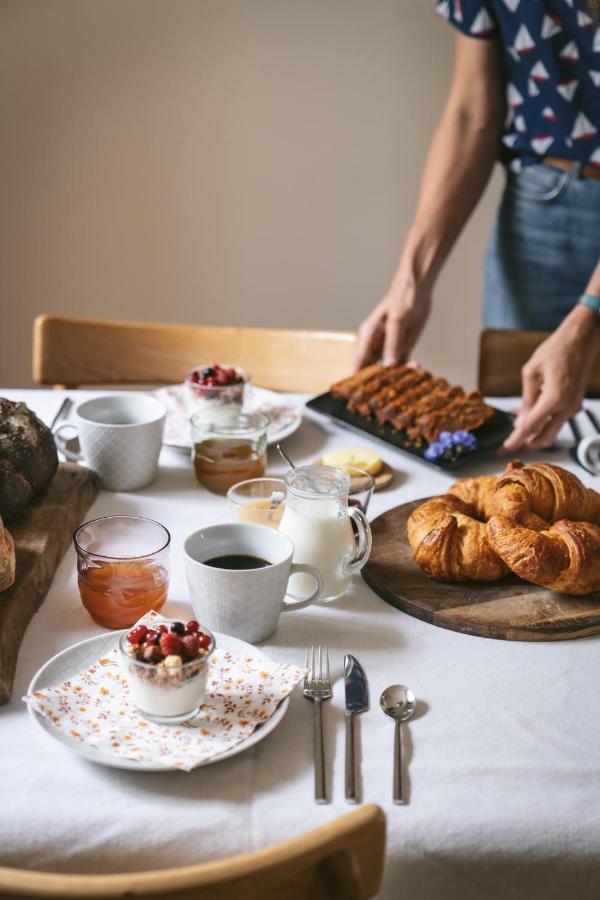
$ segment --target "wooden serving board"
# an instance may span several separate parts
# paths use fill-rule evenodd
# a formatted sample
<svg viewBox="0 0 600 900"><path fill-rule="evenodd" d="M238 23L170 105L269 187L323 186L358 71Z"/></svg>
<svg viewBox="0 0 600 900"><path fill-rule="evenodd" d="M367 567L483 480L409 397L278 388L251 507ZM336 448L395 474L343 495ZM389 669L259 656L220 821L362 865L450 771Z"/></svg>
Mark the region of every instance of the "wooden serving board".
<svg viewBox="0 0 600 900"><path fill-rule="evenodd" d="M407 520L412 511L425 500L421 499L402 505L383 514L372 522L373 546L369 561L363 570L363 578L375 592L387 602L410 615L435 625L462 633L497 639L528 641L552 641L578 638L600 632L600 593L579 597L570 597L522 581L515 577L492 583L442 583L429 578L414 562L406 531Z"/></svg>
<svg viewBox="0 0 600 900"><path fill-rule="evenodd" d="M57 567L71 541L73 532L99 491L93 473L89 470L71 463L60 464L54 478L44 493L31 503L18 521L7 526L14 539L16 554L16 579L13 586L0 594L0 705L5 704L10 698L19 647L31 618L43 602Z"/></svg>

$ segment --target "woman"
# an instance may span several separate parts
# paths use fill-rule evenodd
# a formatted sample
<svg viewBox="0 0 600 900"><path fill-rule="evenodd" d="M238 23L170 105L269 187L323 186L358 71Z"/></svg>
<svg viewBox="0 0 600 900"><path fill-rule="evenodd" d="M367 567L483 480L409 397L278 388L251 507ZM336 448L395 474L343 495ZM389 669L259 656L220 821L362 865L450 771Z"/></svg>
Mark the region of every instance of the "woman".
<svg viewBox="0 0 600 900"><path fill-rule="evenodd" d="M387 363L407 361L430 315L433 286L447 256L485 188L497 158L506 164L507 182L485 261L484 325L488 327L552 331L523 368L523 399L514 430L505 443L506 450L550 446L565 420L580 408L595 355L600 347L600 0L446 0L437 4L437 11L457 28L454 72L449 96L425 163L417 210L388 293L360 327L356 358L357 368L381 358Z"/></svg>

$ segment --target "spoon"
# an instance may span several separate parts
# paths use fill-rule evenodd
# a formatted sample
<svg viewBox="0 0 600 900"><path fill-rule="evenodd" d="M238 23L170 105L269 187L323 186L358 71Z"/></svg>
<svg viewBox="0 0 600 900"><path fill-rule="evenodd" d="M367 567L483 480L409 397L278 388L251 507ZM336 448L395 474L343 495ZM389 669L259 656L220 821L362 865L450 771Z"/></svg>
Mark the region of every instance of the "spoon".
<svg viewBox="0 0 600 900"><path fill-rule="evenodd" d="M291 469L295 469L296 467L295 465L287 454L283 449L279 443L276 444L276 449L285 462L289 465Z"/></svg>
<svg viewBox="0 0 600 900"><path fill-rule="evenodd" d="M407 721L414 713L416 706L416 701L413 692L405 686L399 684L390 686L384 690L380 698L380 705L384 713L395 721L394 763L393 801L397 804L402 804L402 773L401 750L401 723Z"/></svg>

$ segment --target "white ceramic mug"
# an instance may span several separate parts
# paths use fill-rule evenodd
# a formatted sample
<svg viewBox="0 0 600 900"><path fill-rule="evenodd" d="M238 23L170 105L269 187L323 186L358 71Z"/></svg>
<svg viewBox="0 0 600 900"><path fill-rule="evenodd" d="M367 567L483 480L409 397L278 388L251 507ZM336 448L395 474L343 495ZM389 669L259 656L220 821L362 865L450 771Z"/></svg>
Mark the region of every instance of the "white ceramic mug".
<svg viewBox="0 0 600 900"><path fill-rule="evenodd" d="M290 539L273 528L255 524L232 523L207 527L190 535L184 544L186 574L195 616L201 624L214 631L222 632L252 643L266 640L276 630L280 613L304 608L317 600L322 592L323 584L319 571L308 565L292 564L294 548ZM206 565L205 561L227 555L241 555L258 557L268 561L268 566L252 569L228 569ZM286 601L288 581L291 575L300 572L309 574L317 584L311 596L297 602Z"/></svg>
<svg viewBox="0 0 600 900"><path fill-rule="evenodd" d="M58 448L68 460L76 462L82 461L97 474L103 488L112 491L133 491L145 487L155 479L162 442L166 411L163 405L155 398L145 394L123 394L98 397L85 401L78 406L74 415L74 424L66 423L55 429L54 434ZM77 431L81 452L73 452L63 434L68 429Z"/></svg>

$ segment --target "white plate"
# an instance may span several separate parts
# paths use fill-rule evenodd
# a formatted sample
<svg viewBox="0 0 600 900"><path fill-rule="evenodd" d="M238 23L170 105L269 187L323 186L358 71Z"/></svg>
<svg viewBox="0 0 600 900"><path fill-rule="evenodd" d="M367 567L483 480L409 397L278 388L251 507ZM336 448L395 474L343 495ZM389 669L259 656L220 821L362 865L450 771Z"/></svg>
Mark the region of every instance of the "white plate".
<svg viewBox="0 0 600 900"><path fill-rule="evenodd" d="M91 666L102 656L107 654L127 630L98 635L75 644L59 653L46 662L33 677L28 689L28 694L60 683ZM91 762L115 768L143 771L180 771L161 766L118 757L80 742L55 728L51 722L28 705L28 710L34 721L51 736ZM285 715L289 706L289 697L286 697L267 721L255 729L249 737L219 755L200 763L201 766L213 764L243 752L261 741L276 728ZM214 633L218 647L240 656L264 656L261 651L245 642L224 634Z"/></svg>
<svg viewBox="0 0 600 900"><path fill-rule="evenodd" d="M247 409L265 411L272 420L266 435L269 447L287 438L299 428L302 420L302 408L296 404L285 401L275 392L250 385L247 389L248 401L244 402ZM185 384L177 384L155 390L155 396L163 402L167 408L167 415L163 442L165 446L189 452L191 447L189 419L194 410L193 403Z"/></svg>

